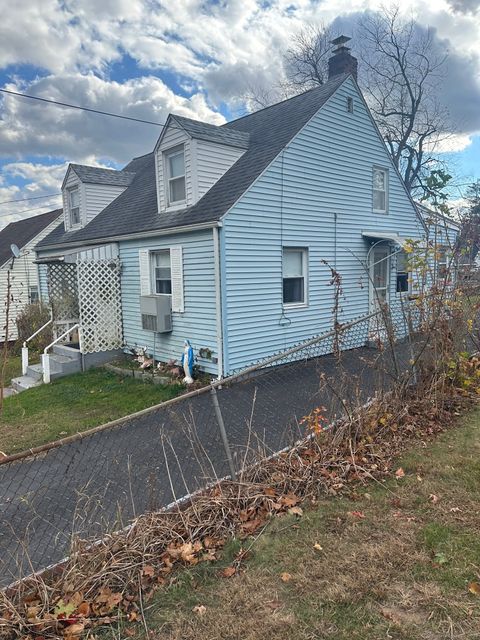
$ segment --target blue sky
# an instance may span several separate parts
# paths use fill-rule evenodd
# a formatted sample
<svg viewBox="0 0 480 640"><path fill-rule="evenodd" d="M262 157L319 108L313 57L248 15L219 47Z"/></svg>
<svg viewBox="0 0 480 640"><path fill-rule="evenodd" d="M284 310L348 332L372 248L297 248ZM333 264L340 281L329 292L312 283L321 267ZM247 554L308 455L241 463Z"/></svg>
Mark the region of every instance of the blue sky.
<svg viewBox="0 0 480 640"><path fill-rule="evenodd" d="M351 32L353 50L355 54L355 21L367 10L375 10L379 4L373 0L295 0L215 0L167 0L161 3L146 0L37 0L0 1L0 87L163 123L170 112L219 124L245 111L245 95L253 88L268 88L283 79L282 52L290 45L292 36L306 25L318 25L335 21ZM113 119L4 96L0 101L0 202L59 192L68 161L117 167L152 149L159 132L157 127ZM456 126L444 149L458 186L480 176L480 17L479 0L403 0L402 10L422 27L433 28L437 45L449 52L450 65L440 93ZM0 206L0 227L13 218L34 215L59 205L59 197ZM463 185L451 193L462 196Z"/></svg>

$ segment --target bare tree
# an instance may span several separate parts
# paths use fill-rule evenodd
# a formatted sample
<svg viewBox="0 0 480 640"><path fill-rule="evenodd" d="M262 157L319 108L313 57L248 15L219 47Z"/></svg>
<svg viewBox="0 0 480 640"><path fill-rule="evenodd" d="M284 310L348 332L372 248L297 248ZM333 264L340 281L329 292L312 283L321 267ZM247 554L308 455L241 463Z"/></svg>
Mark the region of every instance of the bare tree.
<svg viewBox="0 0 480 640"><path fill-rule="evenodd" d="M420 29L413 20L403 20L397 6L366 14L361 22L355 48L362 62L359 82L395 164L403 177L408 190L419 197L428 191L426 180L433 170L446 170L438 158L439 144L448 137L447 114L437 98L447 55L434 53L433 31ZM320 25L305 28L292 38L292 44L283 55L284 77L275 86L270 88L250 87L245 100L251 109L261 108L324 83L328 77L328 62L332 49L331 41L335 34L330 26Z"/></svg>
<svg viewBox="0 0 480 640"><path fill-rule="evenodd" d="M250 85L242 98L250 111L260 109L325 83L328 78L328 59L331 55L332 47L331 40L335 37L329 26L322 24L315 26L307 26L292 37L291 46L283 53L283 75L274 86L268 87L257 85Z"/></svg>
<svg viewBox="0 0 480 640"><path fill-rule="evenodd" d="M318 26L307 26L292 38L292 44L284 54L284 63L287 80L291 87L303 91L325 83L328 78L328 59L331 54L332 47L331 42L335 36L329 26L322 24Z"/></svg>
<svg viewBox="0 0 480 640"><path fill-rule="evenodd" d="M408 190L412 192L422 191L424 178L438 165L437 152L439 143L447 136L447 114L438 101L438 90L447 54L437 55L433 49L433 33L429 30L420 30L413 20L405 21L400 17L398 7L384 8L378 13L367 14L360 23L361 60L363 73L362 83L366 98L394 161L402 175Z"/></svg>

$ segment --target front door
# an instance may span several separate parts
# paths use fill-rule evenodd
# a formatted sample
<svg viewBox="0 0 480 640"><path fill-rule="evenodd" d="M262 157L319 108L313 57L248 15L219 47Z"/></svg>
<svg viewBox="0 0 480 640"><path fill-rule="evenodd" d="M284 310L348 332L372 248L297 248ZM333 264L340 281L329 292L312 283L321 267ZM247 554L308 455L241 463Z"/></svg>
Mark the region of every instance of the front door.
<svg viewBox="0 0 480 640"><path fill-rule="evenodd" d="M379 310L380 305L388 304L389 296L390 270L390 251L388 245L381 244L372 249L370 255L369 275L370 285L370 311L373 312Z"/></svg>

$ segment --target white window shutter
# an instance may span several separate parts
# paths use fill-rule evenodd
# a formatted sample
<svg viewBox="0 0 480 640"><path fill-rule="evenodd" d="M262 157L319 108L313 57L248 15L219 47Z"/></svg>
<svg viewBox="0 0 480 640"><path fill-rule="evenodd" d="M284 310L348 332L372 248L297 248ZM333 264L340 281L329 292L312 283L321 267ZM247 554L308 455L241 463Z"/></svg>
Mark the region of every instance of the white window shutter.
<svg viewBox="0 0 480 640"><path fill-rule="evenodd" d="M140 285L140 295L149 295L152 293L151 284L150 261L150 251L147 249L140 249L139 252Z"/></svg>
<svg viewBox="0 0 480 640"><path fill-rule="evenodd" d="M183 277L183 255L182 246L170 247L171 267L172 297L172 311L183 313L184 311L184 300Z"/></svg>

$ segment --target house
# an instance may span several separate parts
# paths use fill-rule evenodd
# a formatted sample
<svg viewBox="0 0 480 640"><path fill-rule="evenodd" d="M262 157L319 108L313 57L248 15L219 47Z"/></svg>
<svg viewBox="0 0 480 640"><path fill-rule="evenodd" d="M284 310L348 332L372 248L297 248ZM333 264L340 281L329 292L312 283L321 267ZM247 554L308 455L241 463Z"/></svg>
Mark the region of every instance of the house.
<svg viewBox="0 0 480 640"><path fill-rule="evenodd" d="M120 171L70 165L63 185L64 223L37 245L38 261L48 266L42 291L48 288L60 332L75 326L73 340L84 356L109 357L123 347L143 346L158 360L180 358L186 338L192 343L202 370L220 377L332 327L333 290L331 283L331 267L342 275L342 320L367 314L379 298L393 302L404 291L405 277L398 279L400 250L405 238L421 239L426 233L424 221L406 190L356 82L357 62L341 37L330 60L328 81L323 85L219 127L170 114L152 153L136 158Z"/></svg>
<svg viewBox="0 0 480 640"><path fill-rule="evenodd" d="M8 341L16 340L18 336L17 328L15 320L21 310L30 303L38 302L40 298L39 283L39 272L40 268L35 262L36 255L34 249L35 245L51 232L59 222L60 217L63 216L63 211L59 209L8 224L0 233L0 290L1 294L0 313L0 342L4 342L6 338L6 310L8 273L10 274L11 294L9 317ZM12 252L12 245L16 245L21 254L15 258Z"/></svg>

